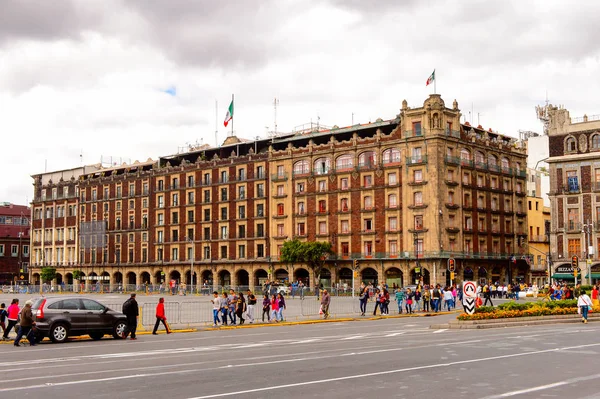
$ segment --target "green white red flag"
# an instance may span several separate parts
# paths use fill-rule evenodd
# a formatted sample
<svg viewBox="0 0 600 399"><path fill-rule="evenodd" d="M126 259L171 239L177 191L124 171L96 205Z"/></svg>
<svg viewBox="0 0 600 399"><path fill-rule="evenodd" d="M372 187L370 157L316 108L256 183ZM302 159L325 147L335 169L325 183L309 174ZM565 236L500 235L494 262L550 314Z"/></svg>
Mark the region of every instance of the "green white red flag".
<svg viewBox="0 0 600 399"><path fill-rule="evenodd" d="M229 122L233 119L234 109L234 105L233 98L228 108L228 110L224 120L224 126L227 127Z"/></svg>
<svg viewBox="0 0 600 399"><path fill-rule="evenodd" d="M434 70L427 80L426 82L426 86L427 86L435 81L435 68Z"/></svg>

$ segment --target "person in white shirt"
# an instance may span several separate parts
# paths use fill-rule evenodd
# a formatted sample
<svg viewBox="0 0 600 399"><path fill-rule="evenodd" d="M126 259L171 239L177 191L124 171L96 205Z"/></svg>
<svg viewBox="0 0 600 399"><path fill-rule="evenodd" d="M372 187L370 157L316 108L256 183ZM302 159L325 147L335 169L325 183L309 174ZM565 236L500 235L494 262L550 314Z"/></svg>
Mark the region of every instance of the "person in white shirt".
<svg viewBox="0 0 600 399"><path fill-rule="evenodd" d="M584 292L578 297L577 305L579 309L579 311L582 316L582 322L587 324L588 320L588 312L592 305L592 302L589 296Z"/></svg>
<svg viewBox="0 0 600 399"><path fill-rule="evenodd" d="M219 316L219 312L221 308L221 299L219 296L217 291L213 291L213 299L212 297L211 302L213 305L213 327L216 327L220 321Z"/></svg>

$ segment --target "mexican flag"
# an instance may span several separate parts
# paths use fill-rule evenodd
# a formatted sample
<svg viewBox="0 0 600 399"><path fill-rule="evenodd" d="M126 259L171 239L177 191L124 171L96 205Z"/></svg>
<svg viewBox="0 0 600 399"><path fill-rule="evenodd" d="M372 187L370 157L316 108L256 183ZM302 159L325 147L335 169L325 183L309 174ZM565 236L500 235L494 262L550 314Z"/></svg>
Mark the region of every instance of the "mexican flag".
<svg viewBox="0 0 600 399"><path fill-rule="evenodd" d="M427 86L435 81L435 68L434 70L427 80L426 82L426 86Z"/></svg>
<svg viewBox="0 0 600 399"><path fill-rule="evenodd" d="M232 120L234 112L234 105L233 98L228 108L228 110L224 120L224 126L227 127L228 123Z"/></svg>

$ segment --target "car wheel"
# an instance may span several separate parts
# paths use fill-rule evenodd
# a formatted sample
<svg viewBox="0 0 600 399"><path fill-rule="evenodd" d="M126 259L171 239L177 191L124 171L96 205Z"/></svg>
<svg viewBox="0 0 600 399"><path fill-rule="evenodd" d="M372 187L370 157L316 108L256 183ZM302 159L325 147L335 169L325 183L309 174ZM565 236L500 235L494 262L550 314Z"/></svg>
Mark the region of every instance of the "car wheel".
<svg viewBox="0 0 600 399"><path fill-rule="evenodd" d="M113 329L113 337L116 339L123 339L127 326L126 322L124 321L120 321L115 324L115 325Z"/></svg>
<svg viewBox="0 0 600 399"><path fill-rule="evenodd" d="M68 337L69 330L67 326L67 325L60 323L53 325L50 331L50 338L53 342L58 343L62 343L66 341Z"/></svg>
<svg viewBox="0 0 600 399"><path fill-rule="evenodd" d="M89 335L92 340L100 340L104 335L103 333L99 332L92 332L94 333L90 333Z"/></svg>

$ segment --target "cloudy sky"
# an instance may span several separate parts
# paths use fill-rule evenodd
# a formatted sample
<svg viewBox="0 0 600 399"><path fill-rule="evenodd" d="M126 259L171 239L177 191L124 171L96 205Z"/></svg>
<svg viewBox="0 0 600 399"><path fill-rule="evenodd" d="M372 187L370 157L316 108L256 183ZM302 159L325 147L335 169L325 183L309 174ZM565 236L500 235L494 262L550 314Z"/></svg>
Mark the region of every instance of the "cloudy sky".
<svg viewBox="0 0 600 399"><path fill-rule="evenodd" d="M3 155L0 159L0 201L23 203L32 198L31 174L61 169L80 165L100 162L101 157L135 161L175 153L187 143L215 143L215 123L221 143L227 134L223 121L231 96L235 92L235 132L240 138L263 136L274 127L273 98L279 98L278 131L292 131L293 127L319 119L322 124L345 126L354 123L393 118L406 98L410 106L420 106L432 89L424 83L435 67L438 89L449 106L455 97L467 120L515 137L519 129L541 131L533 106L544 103L547 91L550 103L566 105L573 116L600 114L600 104L592 94L600 92L600 25L591 16L600 15L600 1L544 1L310 0L188 0L0 0L0 121Z"/></svg>

